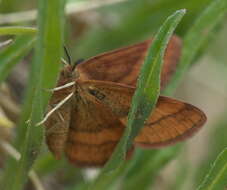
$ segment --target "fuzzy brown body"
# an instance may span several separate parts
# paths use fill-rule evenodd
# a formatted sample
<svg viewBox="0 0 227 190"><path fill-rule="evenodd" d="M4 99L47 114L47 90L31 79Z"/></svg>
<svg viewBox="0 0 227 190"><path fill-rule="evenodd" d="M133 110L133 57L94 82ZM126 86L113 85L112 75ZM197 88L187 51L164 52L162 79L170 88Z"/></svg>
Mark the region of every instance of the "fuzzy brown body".
<svg viewBox="0 0 227 190"><path fill-rule="evenodd" d="M49 148L58 159L64 151L69 160L78 166L83 167L103 166L110 157L112 153L123 133L126 125L128 112L130 108L131 100L135 90L136 82L140 68L142 64L151 40L101 55L90 59L79 65L74 69L71 65L65 66L61 73L57 86L61 86L70 82L75 81L74 86L70 87L54 92L49 104L49 111L68 95L73 92L73 96L63 105L52 114L45 123L46 129L46 140ZM144 127L134 141L134 146L147 147L149 148L163 146L180 141L190 136L204 124L206 117L202 111L192 105L170 98L160 96L159 100L153 113L146 122ZM170 42L166 51L163 69L161 75L161 86L163 87L168 81L175 68L179 58L181 45L180 41L177 37L173 37Z"/></svg>

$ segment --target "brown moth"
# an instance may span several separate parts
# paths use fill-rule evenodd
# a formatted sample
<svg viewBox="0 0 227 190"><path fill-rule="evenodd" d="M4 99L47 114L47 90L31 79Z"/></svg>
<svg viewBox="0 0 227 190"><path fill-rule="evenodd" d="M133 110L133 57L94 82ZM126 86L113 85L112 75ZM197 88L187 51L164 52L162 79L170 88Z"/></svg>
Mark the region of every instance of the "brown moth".
<svg viewBox="0 0 227 190"><path fill-rule="evenodd" d="M71 65L65 65L60 74L57 86L54 91L49 103L48 113L43 121L46 127L46 141L50 151L59 159L63 152L70 161L78 166L83 167L103 166L107 162L124 131L127 121L127 117L130 107L132 97L135 91L136 83L140 69L146 55L147 50L152 40L148 40L138 44L102 54L83 62L75 67ZM146 122L144 127L134 141L134 146L146 147L150 148L164 146L181 141L195 133L206 122L206 117L204 113L194 106L184 102L167 97L160 96L155 109L152 114ZM174 71L181 52L181 42L178 37L173 36L170 41L166 50L164 60L164 64L161 75L161 89L165 86Z"/></svg>

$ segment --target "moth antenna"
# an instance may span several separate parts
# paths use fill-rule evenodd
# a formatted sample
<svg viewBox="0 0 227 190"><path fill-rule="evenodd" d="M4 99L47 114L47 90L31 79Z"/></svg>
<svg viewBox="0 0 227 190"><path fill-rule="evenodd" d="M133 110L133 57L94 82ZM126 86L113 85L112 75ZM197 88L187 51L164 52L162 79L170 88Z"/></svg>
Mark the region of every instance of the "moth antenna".
<svg viewBox="0 0 227 190"><path fill-rule="evenodd" d="M67 49L65 45L64 47L64 51L66 56L68 60L67 64L68 63L70 65L72 65L71 57L68 50Z"/></svg>
<svg viewBox="0 0 227 190"><path fill-rule="evenodd" d="M43 120L37 123L35 126L39 126L45 123L47 120L51 115L52 114L68 101L74 94L74 92L71 93L60 102L51 110L47 113Z"/></svg>
<svg viewBox="0 0 227 190"><path fill-rule="evenodd" d="M51 89L45 89L48 91L52 92L64 89L74 85L75 83L76 82L71 82L69 83L68 83L64 85Z"/></svg>

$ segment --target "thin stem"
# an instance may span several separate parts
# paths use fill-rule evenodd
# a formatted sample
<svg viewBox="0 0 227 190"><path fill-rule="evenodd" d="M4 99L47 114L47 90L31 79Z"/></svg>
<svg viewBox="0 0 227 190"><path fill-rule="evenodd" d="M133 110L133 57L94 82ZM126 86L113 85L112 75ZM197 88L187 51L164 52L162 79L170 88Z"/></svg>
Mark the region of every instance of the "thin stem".
<svg viewBox="0 0 227 190"><path fill-rule="evenodd" d="M8 27L0 27L0 35L11 35L26 34L36 34L37 30L37 29L33 27L29 27L15 26L8 26L10 27L6 26Z"/></svg>
<svg viewBox="0 0 227 190"><path fill-rule="evenodd" d="M0 143L0 145L5 152L6 152L11 156L18 161L19 160L21 156L20 154L12 145L5 141L1 140ZM34 170L30 170L29 174L28 174L36 189L37 190L45 190L38 176L35 172Z"/></svg>

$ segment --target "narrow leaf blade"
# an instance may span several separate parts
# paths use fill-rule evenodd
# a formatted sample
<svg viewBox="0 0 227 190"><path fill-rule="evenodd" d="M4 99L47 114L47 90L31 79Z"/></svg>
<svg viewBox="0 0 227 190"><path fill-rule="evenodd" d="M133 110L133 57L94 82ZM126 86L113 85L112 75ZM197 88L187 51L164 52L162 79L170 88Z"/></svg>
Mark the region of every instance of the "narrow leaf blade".
<svg viewBox="0 0 227 190"><path fill-rule="evenodd" d="M56 82L58 72L60 68L62 47L63 47L63 20L64 0L49 1L41 0L39 3L38 26L38 30L35 53L35 57L31 68L29 84L24 109L23 107L20 125L17 131L17 136L15 140L15 145L20 148L21 158L18 163L10 159L6 165L8 168L3 178L3 190L22 190L28 178L28 173L39 153L43 138L43 131L42 127L35 127L36 123L41 120L44 107L47 104L50 94L45 93L43 89L52 88ZM30 119L30 123L27 123L28 119Z"/></svg>
<svg viewBox="0 0 227 190"><path fill-rule="evenodd" d="M203 182L198 188L197 190L210 190L225 189L227 185L227 148L225 148L218 156L211 167L210 171L209 172L205 178Z"/></svg>
<svg viewBox="0 0 227 190"><path fill-rule="evenodd" d="M28 52L33 46L35 40L34 36L28 36L22 35L24 36L18 36L12 44L5 48L0 52L0 61L1 59L0 68L0 82L4 81L9 74L13 68Z"/></svg>
<svg viewBox="0 0 227 190"><path fill-rule="evenodd" d="M102 172L107 172L112 170L116 168L122 161L124 159L127 148L129 148L133 141L133 138L137 135L139 131L143 126L144 121L147 119L155 105L159 95L160 87L160 73L163 60L163 57L166 46L174 30L182 18L185 13L185 10L179 10L169 17L167 19L164 23L155 37L151 47L149 48L147 57L141 71L137 86L138 86L132 101L131 112L130 110L128 124L126 128L123 136L117 146L111 158L107 163Z"/></svg>

